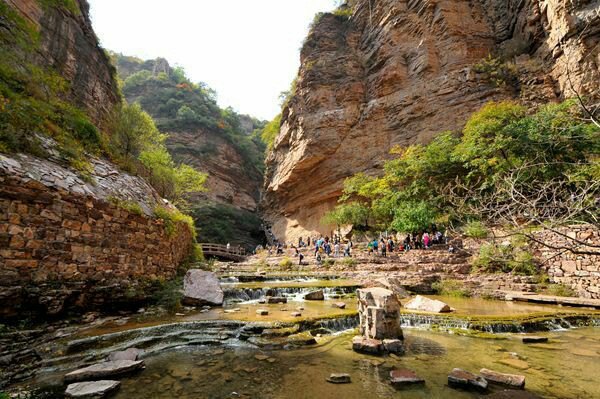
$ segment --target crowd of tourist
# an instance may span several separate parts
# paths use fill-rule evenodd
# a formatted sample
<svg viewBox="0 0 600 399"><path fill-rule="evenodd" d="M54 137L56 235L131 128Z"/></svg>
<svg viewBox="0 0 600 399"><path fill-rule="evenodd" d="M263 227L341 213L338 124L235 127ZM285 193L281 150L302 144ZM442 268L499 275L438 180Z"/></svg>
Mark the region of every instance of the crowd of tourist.
<svg viewBox="0 0 600 399"><path fill-rule="evenodd" d="M447 244L448 240L444 233L438 229L433 223L427 231L409 233L403 238L399 235L389 235L386 233L381 233L379 238L375 238L367 243L366 250L369 255L385 257L394 252L398 253L418 249L426 250L437 244ZM343 257L352 257L353 243L351 239L343 239L340 235L335 235L331 238L328 236L323 236L307 237L305 242L302 236L298 240L297 245L290 243L286 245L276 240L273 234L272 245L268 245L263 249L267 250L269 255L280 255L284 253L284 249L290 248L294 251L293 255L299 259L301 265L305 255L299 250L302 248L310 248L316 259L317 264L321 264L324 257L330 257L334 258ZM264 248L260 246L256 248L256 252ZM450 245L449 252L453 252L454 248ZM269 227L267 232L272 233Z"/></svg>

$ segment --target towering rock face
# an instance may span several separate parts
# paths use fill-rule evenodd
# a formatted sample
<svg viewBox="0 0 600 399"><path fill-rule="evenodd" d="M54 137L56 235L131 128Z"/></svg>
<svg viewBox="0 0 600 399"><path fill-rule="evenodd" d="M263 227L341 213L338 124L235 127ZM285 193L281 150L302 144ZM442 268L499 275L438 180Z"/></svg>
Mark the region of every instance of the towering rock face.
<svg viewBox="0 0 600 399"><path fill-rule="evenodd" d="M85 110L95 124L102 127L114 105L120 101L117 84L114 78L116 72L108 57L100 47L89 17L89 5L87 0L75 0L71 2L56 2L57 6L49 6L50 2L43 2L35 0L2 0L12 7L35 26L39 34L40 44L37 48L34 57L36 63L44 67L50 67L54 69L70 83L69 100ZM60 5L70 3L71 7Z"/></svg>
<svg viewBox="0 0 600 399"><path fill-rule="evenodd" d="M572 88L590 93L598 89L600 57L598 46L600 27L599 4L593 1L539 0L518 1L492 0L463 1L459 0L359 0L352 3L352 16L325 14L314 25L301 51L301 64L295 94L284 109L280 133L268 158L263 209L275 235L280 239L293 240L308 234L327 233L333 226L323 226L322 216L333 208L341 192L344 179L358 172L378 174L392 147L429 141L438 132L461 129L471 113L489 101L518 97L529 104L556 100L573 94ZM497 87L472 67L490 54L515 61L520 81L512 85Z"/></svg>

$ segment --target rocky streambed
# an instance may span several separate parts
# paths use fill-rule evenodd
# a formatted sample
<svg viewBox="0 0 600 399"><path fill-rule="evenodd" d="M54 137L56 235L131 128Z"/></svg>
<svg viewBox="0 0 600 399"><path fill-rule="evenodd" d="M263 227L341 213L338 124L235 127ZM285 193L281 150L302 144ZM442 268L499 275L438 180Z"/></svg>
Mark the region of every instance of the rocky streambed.
<svg viewBox="0 0 600 399"><path fill-rule="evenodd" d="M478 397L479 393L448 386L448 376L455 367L479 374L480 369L525 376L527 394L559 398L595 397L595 377L600 370L600 329L596 328L600 315L597 311L546 305L445 297L433 297L448 303L454 312L437 314L402 309L400 318L404 332L404 353L373 356L352 352L352 340L358 324L355 290L359 285L354 281L331 278L321 279L301 276L287 279L261 278L259 282L229 278L221 281L227 299L223 307L190 307L178 314L153 316L146 314L106 321L95 326L87 325L69 335L29 348L36 356L33 378L13 383L10 390L35 390L45 397L64 397L66 373L110 359L117 352L136 347L136 358L144 362L145 369L114 378L121 382L115 397L191 397L212 398L245 397L249 398L370 397ZM249 290L285 299L272 304L260 297L240 298L241 293L247 294ZM408 379L420 381L399 392L391 382ZM542 337L539 341L524 344L523 337L533 332ZM307 300L306 295L321 290L323 299ZM493 386L485 392L492 395L499 391L499 387ZM104 383L106 389L115 389L110 383Z"/></svg>

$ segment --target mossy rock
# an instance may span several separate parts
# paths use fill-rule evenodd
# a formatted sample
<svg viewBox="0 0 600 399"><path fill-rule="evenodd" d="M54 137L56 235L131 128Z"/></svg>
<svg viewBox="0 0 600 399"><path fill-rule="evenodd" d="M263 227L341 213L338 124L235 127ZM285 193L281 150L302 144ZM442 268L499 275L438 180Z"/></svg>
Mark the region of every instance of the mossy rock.
<svg viewBox="0 0 600 399"><path fill-rule="evenodd" d="M297 334L291 335L287 337L287 343L294 346L304 346L313 345L317 343L316 339L309 333L311 332L303 332Z"/></svg>

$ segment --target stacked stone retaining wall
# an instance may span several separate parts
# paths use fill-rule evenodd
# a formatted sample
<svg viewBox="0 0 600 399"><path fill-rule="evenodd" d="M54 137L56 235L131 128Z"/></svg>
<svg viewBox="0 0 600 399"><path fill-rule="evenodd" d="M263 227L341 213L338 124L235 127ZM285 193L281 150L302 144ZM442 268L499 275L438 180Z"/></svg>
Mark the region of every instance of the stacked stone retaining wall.
<svg viewBox="0 0 600 399"><path fill-rule="evenodd" d="M116 192L128 193L127 199L142 196L146 201L140 209L149 207L159 196L139 178L112 171L108 175L121 178L118 185L96 175L92 175L92 182L81 181L74 171L48 161L37 160L34 166L31 157L9 158L0 156L0 319L31 314L58 314L68 310L114 307L143 298L142 286L148 286L154 281L172 278L176 273L178 266L189 256L193 241L189 227L184 224L177 225L174 232L168 233L162 220L142 212L131 212L121 208L106 198L94 193L99 184L107 185ZM103 192L104 197L111 194L107 187ZM110 163L102 162L103 167L110 167Z"/></svg>
<svg viewBox="0 0 600 399"><path fill-rule="evenodd" d="M586 225L581 225L559 229L558 233L547 230L538 232L536 238L554 248L534 244L536 256L543 262L543 267L553 282L560 283L570 287L575 290L578 296L589 298L600 298L600 255L587 254L583 252L600 253L600 231L592 226ZM565 248L575 248L579 253L573 253Z"/></svg>

